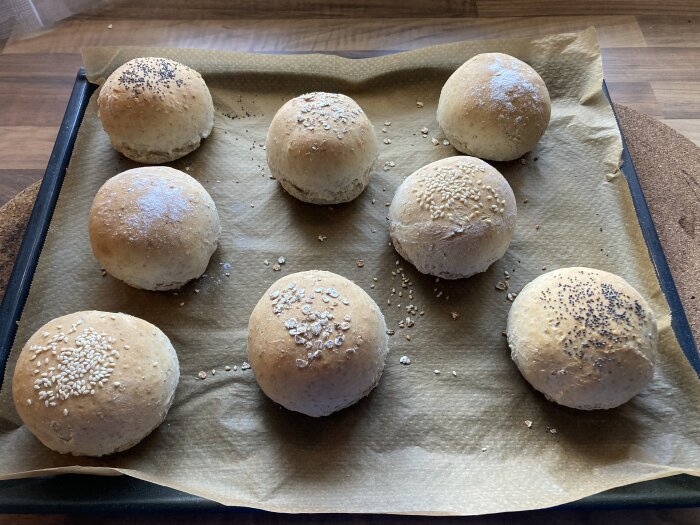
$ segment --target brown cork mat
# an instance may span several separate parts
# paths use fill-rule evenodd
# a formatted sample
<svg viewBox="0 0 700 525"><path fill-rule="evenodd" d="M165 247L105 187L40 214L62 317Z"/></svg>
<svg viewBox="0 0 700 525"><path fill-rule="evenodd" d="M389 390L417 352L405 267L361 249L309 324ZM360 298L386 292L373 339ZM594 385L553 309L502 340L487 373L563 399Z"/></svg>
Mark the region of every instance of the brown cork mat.
<svg viewBox="0 0 700 525"><path fill-rule="evenodd" d="M615 104L623 132L658 233L675 280L696 341L700 341L700 289L700 243L697 239L700 234L700 149L692 142L674 130L652 118L624 106ZM12 268L39 186L37 182L17 195L0 209L0 300L4 293Z"/></svg>

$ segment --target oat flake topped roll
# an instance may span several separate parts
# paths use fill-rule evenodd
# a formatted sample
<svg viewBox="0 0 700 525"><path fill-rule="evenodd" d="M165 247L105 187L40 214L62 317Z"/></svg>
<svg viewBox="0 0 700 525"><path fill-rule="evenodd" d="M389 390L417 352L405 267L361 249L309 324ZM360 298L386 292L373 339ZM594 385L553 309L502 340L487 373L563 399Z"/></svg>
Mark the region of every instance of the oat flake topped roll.
<svg viewBox="0 0 700 525"><path fill-rule="evenodd" d="M267 134L266 147L268 165L273 175L288 193L302 201L315 204L334 204L352 201L364 190L370 179L374 162L378 154L377 140L373 126L359 105L352 99L342 94L315 92L299 96L285 103L274 116Z"/></svg>

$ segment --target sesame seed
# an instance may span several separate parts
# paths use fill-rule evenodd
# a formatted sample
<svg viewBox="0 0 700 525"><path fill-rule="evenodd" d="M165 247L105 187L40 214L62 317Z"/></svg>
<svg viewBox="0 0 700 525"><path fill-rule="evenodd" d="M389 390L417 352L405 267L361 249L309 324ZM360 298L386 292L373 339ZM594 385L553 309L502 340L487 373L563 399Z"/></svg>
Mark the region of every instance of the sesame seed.
<svg viewBox="0 0 700 525"><path fill-rule="evenodd" d="M401 364L407 366L411 364L411 361L409 357L405 355L404 355L400 357L399 362Z"/></svg>
<svg viewBox="0 0 700 525"><path fill-rule="evenodd" d="M68 416L69 412L67 408L64 408L63 410L63 414L64 416Z"/></svg>
<svg viewBox="0 0 700 525"><path fill-rule="evenodd" d="M198 373L198 377L201 381L202 380L206 379L207 375L207 373L203 370Z"/></svg>
<svg viewBox="0 0 700 525"><path fill-rule="evenodd" d="M529 420L525 420L524 422L526 426L528 429L532 428L533 424L533 422Z"/></svg>
<svg viewBox="0 0 700 525"><path fill-rule="evenodd" d="M224 369L226 370L224 371L230 371L231 369L231 367L227 365L226 365Z"/></svg>
<svg viewBox="0 0 700 525"><path fill-rule="evenodd" d="M457 374L455 370L451 370L453 371L451 372L454 377L458 376L457 375Z"/></svg>
<svg viewBox="0 0 700 525"><path fill-rule="evenodd" d="M241 370L245 371L251 368L250 364L246 362L243 362L241 366Z"/></svg>
<svg viewBox="0 0 700 525"><path fill-rule="evenodd" d="M46 407L57 406L59 402L73 396L77 396L95 392L82 386L88 384L105 384L114 370L115 360L120 356L111 348L116 339L106 334L99 333L90 327L85 327L80 334L75 337L73 345L69 343L69 339L62 331L55 335L44 345L31 346L34 358L42 353L48 354L56 361L53 365L47 367L45 372L40 373L39 368L34 368L34 375L40 375L35 381L34 388L39 399L44 401ZM75 332L78 325L82 324L82 320L72 325L70 333ZM49 365L49 356L43 360L44 364ZM37 367L43 362L39 359L37 363Z"/></svg>
<svg viewBox="0 0 700 525"><path fill-rule="evenodd" d="M419 109L420 108L424 107L424 103L421 101L416 101L416 105Z"/></svg>
<svg viewBox="0 0 700 525"><path fill-rule="evenodd" d="M439 375L440 374L440 370L436 369L435 368L434 373L435 375Z"/></svg>

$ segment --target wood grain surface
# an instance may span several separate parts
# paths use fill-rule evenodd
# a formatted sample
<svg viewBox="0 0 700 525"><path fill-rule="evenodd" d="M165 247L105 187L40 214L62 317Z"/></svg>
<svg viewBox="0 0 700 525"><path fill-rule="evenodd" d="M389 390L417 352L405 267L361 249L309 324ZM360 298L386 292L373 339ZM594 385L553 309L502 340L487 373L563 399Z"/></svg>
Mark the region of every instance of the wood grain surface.
<svg viewBox="0 0 700 525"><path fill-rule="evenodd" d="M10 36L0 54L0 205L42 176L81 60L80 47L122 44L211 48L257 52L341 52L355 56L365 51L399 51L458 40L539 36L551 33L577 31L593 25L598 30L605 74L613 100L657 118L700 144L700 38L700 1L665 1L661 10L657 1L575 2L520 0L507 1L437 0L429 4L418 0L395 2L376 0L354 3L341 0L323 1L208 1L162 0L147 3L129 0L98 2L96 8L38 33Z"/></svg>

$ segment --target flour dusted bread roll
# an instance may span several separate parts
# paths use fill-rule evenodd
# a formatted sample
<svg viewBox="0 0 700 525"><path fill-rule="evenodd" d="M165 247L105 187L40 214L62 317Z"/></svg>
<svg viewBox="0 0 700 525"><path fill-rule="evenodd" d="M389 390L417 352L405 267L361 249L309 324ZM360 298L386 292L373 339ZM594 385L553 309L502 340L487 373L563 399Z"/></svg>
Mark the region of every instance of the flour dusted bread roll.
<svg viewBox="0 0 700 525"><path fill-rule="evenodd" d="M125 450L135 445L162 423L171 405L179 379L179 367L176 352L166 335L155 326L143 320L125 314L94 311L82 311L56 318L40 328L25 344L16 363L12 386L15 407L26 427L46 446L58 452L89 456L101 456Z"/></svg>
<svg viewBox="0 0 700 525"><path fill-rule="evenodd" d="M123 172L108 180L99 190L93 202L89 216L89 232L93 253L108 273L134 287L152 290L169 290L178 288L190 280L200 276L205 270L212 254L216 249L221 229L215 204L201 184L187 174L168 167L154 166L137 168Z"/></svg>
<svg viewBox="0 0 700 525"><path fill-rule="evenodd" d="M117 68L107 79L101 89L98 98L98 115L114 148L129 158L141 163L154 164L169 162L185 155L199 147L201 140L209 136L213 126L213 103L209 90L200 74L187 66L164 58L144 57L134 59Z"/></svg>
<svg viewBox="0 0 700 525"><path fill-rule="evenodd" d="M544 134L550 120L551 104L548 91L542 79L532 67L511 56L500 53L484 53L471 58L452 74L441 91L437 113L438 122L454 147L462 153L493 161L506 161L518 158L531 150Z"/></svg>
<svg viewBox="0 0 700 525"><path fill-rule="evenodd" d="M511 241L516 221L517 211L514 195L508 183L496 169L481 160L465 156L456 156L439 160L421 168L405 179L396 192L389 208L390 233L395 249L421 272L449 279L464 278L484 271L494 262L504 255Z"/></svg>
<svg viewBox="0 0 700 525"><path fill-rule="evenodd" d="M316 204L334 204L352 201L361 193L369 182L378 150L377 141L373 126L363 111L353 99L341 94L315 92L299 96L285 103L275 115L269 128L266 143L267 160L271 172L287 192L301 201Z"/></svg>
<svg viewBox="0 0 700 525"><path fill-rule="evenodd" d="M568 407L586 410L614 408L628 401L642 390L652 378L657 354L658 334L654 315L644 298L621 277L604 271L580 267L558 269L540 276L528 284L518 295L512 305L508 318L507 334L512 358L527 381L550 400Z"/></svg>
<svg viewBox="0 0 700 525"><path fill-rule="evenodd" d="M257 382L267 396L288 409L316 417L328 415L351 405L368 395L378 383L382 373L388 346L385 320L376 303L359 287L342 276L330 272L314 270L292 274L275 282L258 302L250 317L248 340L248 357Z"/></svg>

